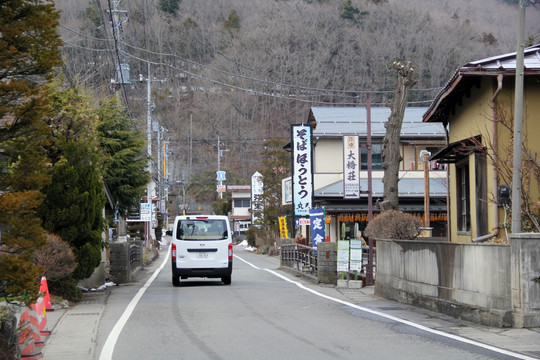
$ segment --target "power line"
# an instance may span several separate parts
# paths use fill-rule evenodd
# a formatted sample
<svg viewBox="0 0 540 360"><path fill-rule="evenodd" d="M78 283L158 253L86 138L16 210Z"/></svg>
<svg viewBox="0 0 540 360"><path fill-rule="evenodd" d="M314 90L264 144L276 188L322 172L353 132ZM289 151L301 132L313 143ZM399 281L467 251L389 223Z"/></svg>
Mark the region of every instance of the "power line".
<svg viewBox="0 0 540 360"><path fill-rule="evenodd" d="M342 94L386 94L393 93L393 90L378 90L374 91L362 90L341 90L317 88L291 84L271 81L247 76L231 72L200 63L195 61L175 54L159 52L141 48L121 40L118 40L121 44L138 51L161 57L172 57L189 63L195 66L203 68L230 76L247 80L277 86L275 87L293 88L306 91L312 91L322 93L326 93L328 92ZM80 36L102 41L107 39L94 38L80 33L66 26L61 26L64 28ZM411 89L411 91L431 91L443 89L442 87L432 87L434 88ZM124 51L124 55L126 55L144 62L150 62L150 61ZM344 96L342 95L330 94L333 96ZM161 63L161 65L169 66L167 64ZM154 62L154 64L160 64L155 62Z"/></svg>

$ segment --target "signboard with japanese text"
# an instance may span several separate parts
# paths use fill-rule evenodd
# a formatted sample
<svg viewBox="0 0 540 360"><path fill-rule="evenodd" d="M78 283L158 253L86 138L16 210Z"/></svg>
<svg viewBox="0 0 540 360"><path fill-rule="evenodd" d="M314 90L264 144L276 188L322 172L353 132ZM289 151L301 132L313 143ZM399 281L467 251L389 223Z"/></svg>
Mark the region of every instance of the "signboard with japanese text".
<svg viewBox="0 0 540 360"><path fill-rule="evenodd" d="M360 239L351 239L350 242L350 270L353 271L358 271L362 270L362 261L363 257L362 250L363 252L362 245L362 240Z"/></svg>
<svg viewBox="0 0 540 360"><path fill-rule="evenodd" d="M337 271L340 272L345 272L349 270L349 240L338 240L337 251Z"/></svg>
<svg viewBox="0 0 540 360"><path fill-rule="evenodd" d="M311 225L312 247L316 247L319 242L325 242L325 231L324 212L324 208L315 208L309 210L310 214Z"/></svg>
<svg viewBox="0 0 540 360"><path fill-rule="evenodd" d="M261 197L264 191L263 178L259 172L255 172L252 176L251 181L251 204L252 224L256 225L256 221L261 217L262 212L264 208L263 202Z"/></svg>
<svg viewBox="0 0 540 360"><path fill-rule="evenodd" d="M360 179L359 175L360 161L359 152L358 135L348 135L343 137L344 165L343 181L344 187L344 199L358 199L360 194Z"/></svg>
<svg viewBox="0 0 540 360"><path fill-rule="evenodd" d="M309 218L296 218L295 221L295 225L298 226L307 226L311 225L311 222Z"/></svg>
<svg viewBox="0 0 540 360"><path fill-rule="evenodd" d="M152 204L150 203L140 203L140 220L143 221L150 221L152 220L151 213L151 208Z"/></svg>
<svg viewBox="0 0 540 360"><path fill-rule="evenodd" d="M312 206L313 189L312 174L312 156L311 127L304 125L291 125L292 149L292 165L293 171L292 180L293 200L294 214L298 216L305 216L309 215L309 210Z"/></svg>

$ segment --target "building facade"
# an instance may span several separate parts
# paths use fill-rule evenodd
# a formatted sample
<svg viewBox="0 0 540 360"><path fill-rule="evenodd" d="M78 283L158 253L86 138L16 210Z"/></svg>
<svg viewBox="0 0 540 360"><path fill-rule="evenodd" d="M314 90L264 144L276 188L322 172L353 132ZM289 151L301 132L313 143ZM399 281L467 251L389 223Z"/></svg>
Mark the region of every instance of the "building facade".
<svg viewBox="0 0 540 360"><path fill-rule="evenodd" d="M495 239L507 240L507 225L509 221L513 158L513 128L515 85L516 52L471 62L458 69L423 116L425 123L441 123L448 129L449 145L437 153L432 155L431 160L447 164L449 169L449 188L450 240L454 242L474 242ZM540 132L540 44L525 49L524 56L525 70L523 96L523 170L522 183L525 211L538 212L540 205L539 161L540 143L537 139Z"/></svg>

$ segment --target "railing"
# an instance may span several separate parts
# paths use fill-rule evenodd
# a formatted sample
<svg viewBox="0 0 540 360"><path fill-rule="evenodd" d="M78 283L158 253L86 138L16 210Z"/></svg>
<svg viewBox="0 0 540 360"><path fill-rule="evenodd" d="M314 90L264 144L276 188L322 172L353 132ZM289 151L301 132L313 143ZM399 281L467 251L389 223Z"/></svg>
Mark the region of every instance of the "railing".
<svg viewBox="0 0 540 360"><path fill-rule="evenodd" d="M317 258L316 249L305 245L297 244L282 244L280 253L281 259L281 264L288 267L307 273L317 275Z"/></svg>
<svg viewBox="0 0 540 360"><path fill-rule="evenodd" d="M281 249L280 254L282 266L296 270L306 274L317 276L318 270L317 249L304 245L293 243L291 244L281 244ZM361 268L357 271L345 271L352 276L356 276L365 277L367 272L368 265L369 247L366 246L362 248L362 261ZM376 248L373 246L373 277L375 277L376 267ZM337 266L335 270L337 274ZM322 263L321 266L325 266Z"/></svg>

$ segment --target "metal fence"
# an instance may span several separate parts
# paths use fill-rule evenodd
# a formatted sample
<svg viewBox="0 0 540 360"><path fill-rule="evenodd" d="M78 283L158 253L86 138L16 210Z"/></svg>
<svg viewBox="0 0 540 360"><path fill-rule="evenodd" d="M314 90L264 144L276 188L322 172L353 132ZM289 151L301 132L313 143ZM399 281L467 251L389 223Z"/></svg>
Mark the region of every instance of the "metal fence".
<svg viewBox="0 0 540 360"><path fill-rule="evenodd" d="M305 245L297 244L282 244L280 253L281 259L281 264L306 273L317 274L317 256L316 249Z"/></svg>

